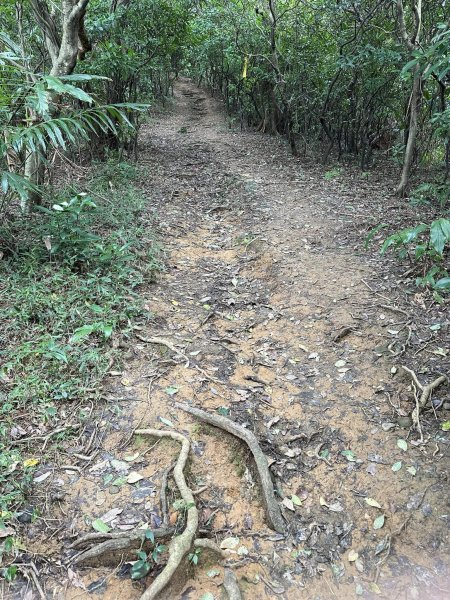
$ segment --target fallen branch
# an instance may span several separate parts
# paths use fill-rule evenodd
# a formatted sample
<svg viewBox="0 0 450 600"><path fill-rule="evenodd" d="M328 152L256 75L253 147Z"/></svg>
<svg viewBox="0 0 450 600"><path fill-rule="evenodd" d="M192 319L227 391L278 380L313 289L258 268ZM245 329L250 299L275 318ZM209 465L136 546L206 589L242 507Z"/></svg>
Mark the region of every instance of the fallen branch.
<svg viewBox="0 0 450 600"><path fill-rule="evenodd" d="M263 496L265 504L268 524L271 528L280 533L284 533L285 529L285 525L280 508L275 498L271 476L268 467L266 458L262 451L254 434L227 418L222 416L212 414L185 404L175 403L175 407L180 409L209 424L224 430L245 442L253 455L261 482Z"/></svg>
<svg viewBox="0 0 450 600"><path fill-rule="evenodd" d="M403 365L402 369L411 376L414 385L416 389L416 405L411 415L413 423L421 434L421 441L423 438L420 422L420 414L431 398L433 391L438 387L448 381L447 376L443 375L440 376L430 383L425 385L422 385L414 371ZM421 391L420 397L418 396L417 391Z"/></svg>
<svg viewBox="0 0 450 600"><path fill-rule="evenodd" d="M189 455L190 443L188 438L176 432L172 432L149 429L136 430L137 435L147 435L160 438L167 437L179 442L181 445L181 450L174 468L173 476L180 493L182 499L185 503L187 508L187 517L185 530L179 535L173 538L169 545L169 558L167 563L163 570L142 595L140 600L155 600L159 594L169 583L171 579L184 557L191 549L197 531L199 519L197 510L192 492L186 483L183 471Z"/></svg>
<svg viewBox="0 0 450 600"><path fill-rule="evenodd" d="M237 579L233 571L229 568L225 568L224 573L223 587L226 591L228 595L229 600L242 600L242 596L238 584Z"/></svg>

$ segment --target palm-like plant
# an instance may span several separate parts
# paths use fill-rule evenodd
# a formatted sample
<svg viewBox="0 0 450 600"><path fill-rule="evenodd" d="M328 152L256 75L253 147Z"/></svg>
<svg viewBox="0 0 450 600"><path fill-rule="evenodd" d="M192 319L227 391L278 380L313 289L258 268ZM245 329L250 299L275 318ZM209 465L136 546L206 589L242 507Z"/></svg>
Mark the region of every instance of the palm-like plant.
<svg viewBox="0 0 450 600"><path fill-rule="evenodd" d="M41 174L50 150L65 150L70 146L74 146L101 132L111 132L116 135L124 128L132 129L132 125L127 116L130 110L142 110L146 105L128 104L96 105L94 98L79 87L80 83L99 77L85 74L75 74L63 76L38 75L28 70L13 41L4 34L0 34L0 42L3 42L4 51L0 53L0 71L2 75L0 85L0 124L2 131L0 142L0 172L1 190L0 211L15 198L19 199L23 212L28 211L33 202L41 196L43 179ZM74 108L74 101L81 103L87 108Z"/></svg>

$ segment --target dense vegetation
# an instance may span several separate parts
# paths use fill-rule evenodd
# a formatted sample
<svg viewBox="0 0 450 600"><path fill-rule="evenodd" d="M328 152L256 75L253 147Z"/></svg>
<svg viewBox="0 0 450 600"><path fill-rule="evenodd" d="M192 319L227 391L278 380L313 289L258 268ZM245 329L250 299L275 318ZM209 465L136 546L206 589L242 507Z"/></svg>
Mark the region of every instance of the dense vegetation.
<svg viewBox="0 0 450 600"><path fill-rule="evenodd" d="M224 98L228 111L242 127L251 127L269 135L284 135L295 155L313 154L325 161L351 161L365 170L392 162L398 167L397 195L433 209L433 221L415 223L387 238L382 251L393 249L427 266L418 283L433 289L438 303L450 289L448 268L450 172L450 8L444 0L258 0L61 0L53 4L44 0L4 0L0 8L0 295L0 459L3 517L6 521L25 491L34 460L23 461L19 445L12 442L22 436L14 417L27 405L35 403L31 431L38 431L39 423L66 418L61 400L73 400L95 391L116 349L109 342L114 329L127 329L141 310L133 291L158 268L155 245L142 234L143 195L139 189L140 171L129 163L138 157L137 135L149 105L168 102L174 79L182 72ZM94 177L88 169L93 160L101 162ZM15 470L20 476L8 477Z"/></svg>

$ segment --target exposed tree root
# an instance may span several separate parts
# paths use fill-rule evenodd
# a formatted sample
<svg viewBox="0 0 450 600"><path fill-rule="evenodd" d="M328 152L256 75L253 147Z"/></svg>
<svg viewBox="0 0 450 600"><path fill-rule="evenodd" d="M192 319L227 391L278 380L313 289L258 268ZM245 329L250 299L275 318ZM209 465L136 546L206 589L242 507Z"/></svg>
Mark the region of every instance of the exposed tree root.
<svg viewBox="0 0 450 600"><path fill-rule="evenodd" d="M176 348L170 341L160 337L156 337L146 338L136 333L135 332L135 336L140 340L146 343L158 345L162 345L166 347L176 354L180 356L189 364L189 358L181 351Z"/></svg>
<svg viewBox="0 0 450 600"><path fill-rule="evenodd" d="M223 585L228 595L229 600L242 600L242 596L238 584L237 579L233 571L229 568L225 568L224 572L224 576Z"/></svg>
<svg viewBox="0 0 450 600"><path fill-rule="evenodd" d="M199 519L198 514L193 495L186 482L183 471L189 455L190 443L188 438L176 432L172 432L149 429L143 429L135 431L139 435L147 435L160 438L167 437L179 442L181 445L181 450L174 468L174 479L180 493L182 499L185 503L187 510L186 526L184 531L180 535L173 538L169 545L169 558L167 563L163 570L141 596L141 600L153 600L157 598L160 593L169 583L172 577L175 573L181 562L192 546L197 532Z"/></svg>
<svg viewBox="0 0 450 600"><path fill-rule="evenodd" d="M262 451L256 438L253 433L247 430L225 417L211 414L205 411L190 406L185 404L175 403L176 407L209 424L224 430L245 442L249 448L254 458L260 479L262 488L262 492L265 504L268 524L271 528L280 533L285 533L285 523L279 506L275 498L273 484L268 467L266 458Z"/></svg>
<svg viewBox="0 0 450 600"><path fill-rule="evenodd" d="M114 532L106 534L100 533L90 533L78 539L71 544L70 548L82 548L89 545L94 544L91 548L83 551L72 559L71 564L81 566L99 566L99 563L106 564L113 562L118 562L123 555L128 553L133 550L137 550L142 546L145 541L145 530L140 529L124 532ZM166 540L170 539L175 531L173 527L165 527L153 530L154 537L158 540Z"/></svg>
<svg viewBox="0 0 450 600"><path fill-rule="evenodd" d="M448 381L447 376L442 375L430 383L425 385L421 384L415 372L403 365L402 369L411 376L415 389L415 395L416 405L411 415L414 425L420 433L421 441L423 441L423 435L420 422L420 414L431 398L432 392L439 386ZM420 397L418 393L420 390Z"/></svg>

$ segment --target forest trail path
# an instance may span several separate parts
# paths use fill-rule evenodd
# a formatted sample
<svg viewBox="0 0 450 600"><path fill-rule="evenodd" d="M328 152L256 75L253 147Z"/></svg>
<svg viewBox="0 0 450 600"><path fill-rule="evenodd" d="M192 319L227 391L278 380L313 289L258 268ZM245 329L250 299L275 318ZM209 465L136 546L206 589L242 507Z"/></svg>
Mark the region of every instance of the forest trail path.
<svg viewBox="0 0 450 600"><path fill-rule="evenodd" d="M430 452L410 445L406 453L397 446L397 439L407 437L407 430L393 431L394 412L389 402L399 384L392 381L391 362L385 351L373 352L390 338L389 329L402 329L402 315L382 307L391 302L369 290L374 265L339 240L334 215L327 211L333 184L291 157L283 141L230 129L219 103L185 79L176 84L174 108L159 116L143 131L140 160L149 170L147 193L156 216L158 235L167 254L167 269L145 295L151 318L138 335L168 339L189 359L188 363L165 347L133 340L127 352L128 362L120 376L112 376L105 382L109 408L99 425L104 434L97 469L88 469L74 483L71 531L78 535L87 530L86 518L100 517L113 508L124 511L113 519L114 527L128 529L144 518L152 528L160 523L159 492L164 471L177 454L175 445L163 442L144 455L146 440L129 441L134 427L174 428L191 436L193 448L188 478L192 488L208 487L197 496L202 529L211 528L219 540L232 536L239 538L237 576L246 599L353 598L360 594L394 598L439 597L439 545L444 537L443 506L446 495L429 486L439 481L440 471ZM174 407L176 401L223 413L254 431L269 462L284 502L289 534L284 538L267 529L257 480L248 453L234 438L218 430L198 425ZM100 582L96 598L137 600L148 582L132 583L127 575L99 568L78 571L85 585ZM222 568L214 578L202 558L182 590L167 592L167 599L199 600L207 591L221 599ZM140 451L134 462L116 465L116 478L132 469L145 477L135 485L113 483L110 459L121 459ZM377 564L387 555L381 544L410 517L409 522L393 543L376 588L372 584ZM91 597L79 589L69 588L65 598ZM374 519L385 514L384 528L374 529ZM375 499L382 508L370 507L364 498ZM359 553L358 562L347 560L351 550ZM400 472L390 468L402 460ZM406 468L416 466L415 478Z"/></svg>

